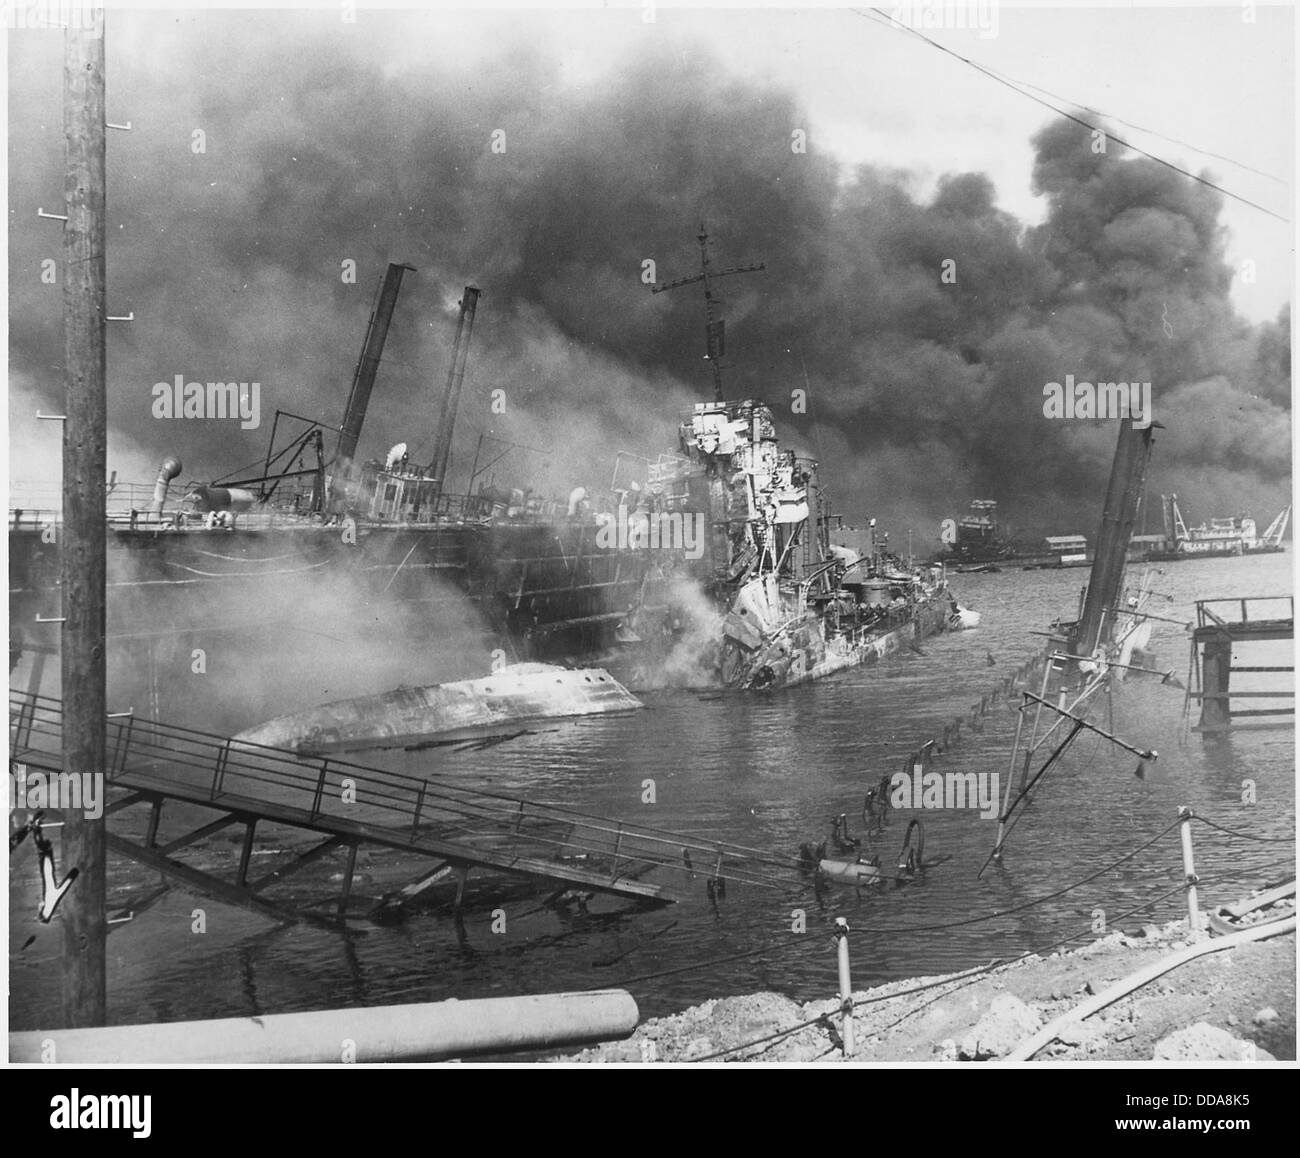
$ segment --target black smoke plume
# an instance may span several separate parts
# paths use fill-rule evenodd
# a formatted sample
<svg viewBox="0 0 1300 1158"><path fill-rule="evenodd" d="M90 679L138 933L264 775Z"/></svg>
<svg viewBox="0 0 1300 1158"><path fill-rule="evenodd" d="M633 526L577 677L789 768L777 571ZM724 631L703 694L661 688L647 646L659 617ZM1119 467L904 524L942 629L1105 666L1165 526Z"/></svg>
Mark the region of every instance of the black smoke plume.
<svg viewBox="0 0 1300 1158"><path fill-rule="evenodd" d="M672 447L679 410L710 393L698 286L652 296L640 276L650 258L661 281L697 272L696 228L706 220L721 267L764 260L767 271L719 282L727 324L727 394L767 398L787 434L820 459L840 510L918 529L919 545L971 497L993 497L1025 531L1093 533L1114 442L1114 423L1046 421L1041 411L1044 383L1075 377L1152 381L1158 436L1151 490L1177 491L1191 519L1244 510L1265 521L1290 498L1289 312L1270 325L1250 326L1233 312L1218 193L1113 143L1100 153L1086 129L1062 120L1037 134L1034 184L1049 206L1045 222L1030 229L997 207L994 187L982 173L949 174L927 201L914 197L907 175L876 165L847 170L816 149L817 131L793 93L730 76L698 44L662 37L590 85L566 84L561 64L529 46L526 28L487 66L394 66L388 57L409 33L403 15L366 13L363 30L318 13L197 12L177 28L160 15L124 14L109 20L109 116L133 120L133 132L109 135L109 308L137 319L110 331L110 412L119 469L144 481L163 453L178 453L190 478L208 480L259 461L276 407L338 423L378 278L389 259L412 262L359 449L375 457L399 440L427 459L462 285L483 289L456 440L453 479L465 484L480 432L527 446L491 468L495 481L555 492L605 486L618 448L650 456ZM56 406L61 390L60 288L40 282L41 259L58 255L58 233L33 215L62 190L58 38L17 32L10 47L11 405L16 424L38 405ZM261 381L262 428L250 432L229 421L168 421L151 417L151 385L174 378ZM808 152L791 150L793 129L809 129ZM807 413L792 410L793 390L808 390ZM345 260L358 263L357 285L339 276ZM944 262L955 263L956 283L940 280ZM17 455L13 475L40 465Z"/></svg>

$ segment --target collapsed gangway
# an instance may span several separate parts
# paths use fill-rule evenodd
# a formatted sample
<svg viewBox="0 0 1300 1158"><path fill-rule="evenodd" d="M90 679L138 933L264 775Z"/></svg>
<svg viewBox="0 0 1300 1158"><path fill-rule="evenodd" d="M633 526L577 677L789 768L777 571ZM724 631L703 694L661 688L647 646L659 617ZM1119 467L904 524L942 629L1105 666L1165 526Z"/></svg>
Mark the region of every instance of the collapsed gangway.
<svg viewBox="0 0 1300 1158"><path fill-rule="evenodd" d="M609 894L642 903L670 903L705 888L715 898L723 881L785 891L799 883L798 861L729 842L693 839L665 830L555 805L460 786L446 778L422 777L331 758L313 757L129 715L108 717L106 785L115 797L104 806L105 818L137 804L150 808L143 844L108 832L107 848L217 899L287 922L320 918L269 899L268 890L319 859L336 852L347 856L335 920L348 912L358 847L366 843L428 857L433 866L401 891L407 898L447 877L458 877L456 904L460 905L469 870L478 869L537 879L559 890ZM62 772L62 703L56 698L10 689L10 765L50 774ZM252 880L249 871L260 824L287 825L322 835L322 842ZM233 883L180 861L172 855L232 825L243 825L243 842ZM163 809L169 802L201 806L221 814L211 822L160 843ZM132 907L136 913L159 897L165 888Z"/></svg>

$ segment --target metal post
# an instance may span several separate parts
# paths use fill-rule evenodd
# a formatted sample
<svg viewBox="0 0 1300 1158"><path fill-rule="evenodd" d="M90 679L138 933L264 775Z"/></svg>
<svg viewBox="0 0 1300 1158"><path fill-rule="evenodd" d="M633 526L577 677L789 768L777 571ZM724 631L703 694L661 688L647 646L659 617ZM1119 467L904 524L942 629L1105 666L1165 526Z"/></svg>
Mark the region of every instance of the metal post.
<svg viewBox="0 0 1300 1158"><path fill-rule="evenodd" d="M65 29L63 114L66 157L63 263L65 343L61 570L63 627L62 632L63 772L70 774L104 775L106 743L105 640L106 563L106 345L104 12L87 8L94 18L91 27ZM103 820L68 809L63 830L60 867L65 874L75 867L79 876L60 907L63 932L62 1013L65 1027L103 1026L106 1019L105 841Z"/></svg>
<svg viewBox="0 0 1300 1158"><path fill-rule="evenodd" d="M1013 789L1015 764L1019 749L1024 720L1024 713L1027 706L1022 695L1022 704L1017 713L1017 721L1015 739L1009 760L1007 786L998 821L998 827L993 856L994 860L1000 859L1002 846L1005 838L1007 809L1009 808Z"/></svg>
<svg viewBox="0 0 1300 1158"><path fill-rule="evenodd" d="M119 735L121 742L114 768L116 775L120 777L125 772L133 736L136 716L132 713L127 720L124 730L119 724Z"/></svg>
<svg viewBox="0 0 1300 1158"><path fill-rule="evenodd" d="M611 879L615 879L617 876L618 863L623 835L623 823L619 821L613 853L613 862L611 870Z"/></svg>
<svg viewBox="0 0 1300 1158"><path fill-rule="evenodd" d="M230 740L226 740L219 751L214 772L213 785L211 791L210 798L215 800L220 795L224 780L225 772L229 757L230 747Z"/></svg>
<svg viewBox="0 0 1300 1158"><path fill-rule="evenodd" d="M855 1052L855 1044L848 938L849 927L845 918L836 918L835 934L837 942L839 985L841 1001L842 1025L842 1043L844 1056L851 1057Z"/></svg>
<svg viewBox="0 0 1300 1158"><path fill-rule="evenodd" d="M427 786L427 782L421 781L413 817L412 828L412 839L417 835Z"/></svg>
<svg viewBox="0 0 1300 1158"><path fill-rule="evenodd" d="M322 801L325 782L330 761L327 759L322 761L319 774L310 815L313 819L318 815Z"/></svg>
<svg viewBox="0 0 1300 1158"><path fill-rule="evenodd" d="M1195 873L1190 824L1195 815L1191 807L1183 806L1179 810L1183 863L1187 892L1187 902L1189 918L1189 932L1194 935L1200 930L1201 926L1196 885L1198 880Z"/></svg>
<svg viewBox="0 0 1300 1158"><path fill-rule="evenodd" d="M258 818L254 817L246 821L245 831L237 874L237 885L241 888L245 886L247 878L247 873L252 853Z"/></svg>
<svg viewBox="0 0 1300 1158"><path fill-rule="evenodd" d="M337 914L340 920L346 918L348 905L352 888L358 847L358 842L354 841L349 845L348 857L344 877L343 886L338 906Z"/></svg>
<svg viewBox="0 0 1300 1158"><path fill-rule="evenodd" d="M157 841L157 836L164 799L164 796L155 796L151 802L151 810L144 842L145 849L155 849Z"/></svg>

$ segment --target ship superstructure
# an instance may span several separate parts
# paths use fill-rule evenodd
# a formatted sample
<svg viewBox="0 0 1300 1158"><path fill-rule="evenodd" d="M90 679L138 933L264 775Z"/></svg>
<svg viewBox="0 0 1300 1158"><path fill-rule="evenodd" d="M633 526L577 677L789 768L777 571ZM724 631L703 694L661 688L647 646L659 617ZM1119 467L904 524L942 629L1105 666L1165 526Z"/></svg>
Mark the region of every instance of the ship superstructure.
<svg viewBox="0 0 1300 1158"><path fill-rule="evenodd" d="M898 557L877 549L865 557L851 548L830 544L830 529L836 518L825 508L815 462L781 446L770 407L753 400L697 404L680 431L682 455L665 474L665 495L671 505L703 490L708 499L708 588L721 614L715 661L719 679L728 686L756 689L789 686L872 661L946 627L972 624L972 612L963 615L949 592L941 567L911 569Z"/></svg>

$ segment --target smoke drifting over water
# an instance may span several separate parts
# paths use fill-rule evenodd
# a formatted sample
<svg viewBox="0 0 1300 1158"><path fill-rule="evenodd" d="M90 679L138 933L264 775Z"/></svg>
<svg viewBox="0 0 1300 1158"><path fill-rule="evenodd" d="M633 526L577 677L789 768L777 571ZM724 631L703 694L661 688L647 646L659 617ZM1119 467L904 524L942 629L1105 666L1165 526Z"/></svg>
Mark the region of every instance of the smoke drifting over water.
<svg viewBox="0 0 1300 1158"><path fill-rule="evenodd" d="M250 587L237 581L204 584L199 595L188 587L147 596L153 614L143 614L126 588L114 588L109 601L109 702L137 705L141 714L222 734L233 733L276 716L359 695L486 675L492 662L484 623L472 604L460 593L427 579L419 602L406 602L336 565L316 568L295 561L271 562L278 570L274 583L259 582ZM197 620L192 599L202 599L202 618Z"/></svg>
<svg viewBox="0 0 1300 1158"><path fill-rule="evenodd" d="M820 455L835 502L854 522L874 514L898 532L915 524L918 549L971 496L998 498L1003 516L1029 531L1093 533L1115 439L1114 423L1044 420L1042 386L1065 377L1152 381L1158 431L1151 490L1177 492L1189 519L1246 511L1265 522L1290 499L1290 315L1254 328L1233 313L1217 193L1110 141L1102 154L1078 124L1050 123L1036 135L1034 181L1049 210L1031 229L997 207L995 188L982 173L952 173L922 202L907 175L883 166L847 169L816 149L817 130L793 93L731 76L698 44L661 37L588 86L566 75L564 62L529 46L526 29L486 64L414 63L404 16L366 12L362 31L313 14L200 12L177 28L155 16L125 14L109 28L109 107L128 109L136 129L109 141L109 308L138 320L110 331L110 413L115 439L183 458L187 477L209 480L261 460L268 430L240 431L238 421L152 419L151 386L174 379L261 381L265 416L279 408L338 422L376 284L388 259L417 265L401 296L360 449L368 457L401 440L426 461L462 285L483 289L456 438L452 485L465 484L480 431L547 453L518 452L493 469L498 482L558 493L606 485L617 449L650 455L673 447L678 411L710 393L698 286L652 297L640 276L647 258L662 281L697 272L696 226L706 219L720 267L764 260L767 271L722 282L729 359L728 395L767 398L783 431ZM62 185L58 37L12 36L10 201L38 205ZM31 228L10 235L12 366L46 406L61 393L60 287L41 284L40 261L57 253L57 239ZM809 129L808 153L791 151L793 129ZM807 375L807 413L789 405ZM340 279L345 260L358 263L355 286ZM491 411L492 390L504 391L505 413ZM940 280L945 261L955 263L955 283Z"/></svg>

